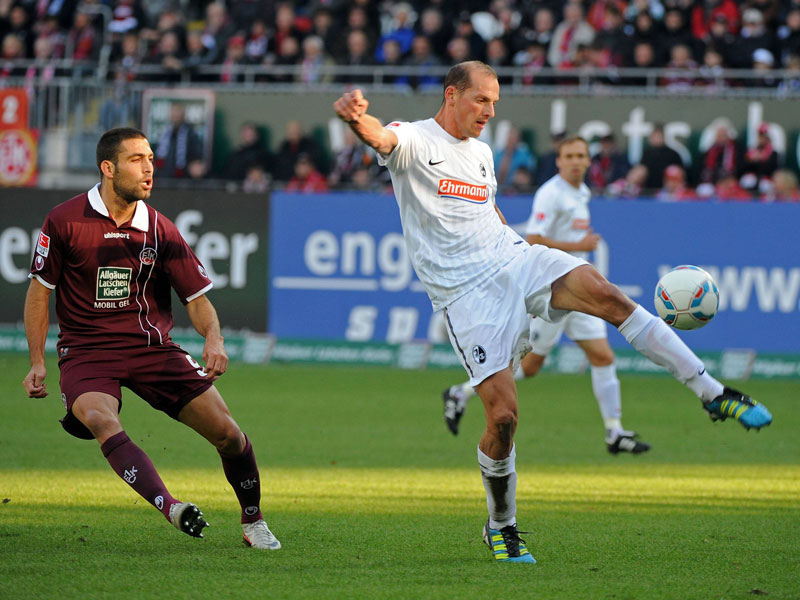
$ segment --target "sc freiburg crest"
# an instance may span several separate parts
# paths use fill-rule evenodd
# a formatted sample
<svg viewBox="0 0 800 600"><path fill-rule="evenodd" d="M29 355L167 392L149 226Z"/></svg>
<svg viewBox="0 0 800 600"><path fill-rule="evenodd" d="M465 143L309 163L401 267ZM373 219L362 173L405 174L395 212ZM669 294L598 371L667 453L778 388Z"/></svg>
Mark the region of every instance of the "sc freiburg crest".
<svg viewBox="0 0 800 600"><path fill-rule="evenodd" d="M486 353L482 346L477 345L472 348L472 353L474 361L479 364L483 364L486 360Z"/></svg>

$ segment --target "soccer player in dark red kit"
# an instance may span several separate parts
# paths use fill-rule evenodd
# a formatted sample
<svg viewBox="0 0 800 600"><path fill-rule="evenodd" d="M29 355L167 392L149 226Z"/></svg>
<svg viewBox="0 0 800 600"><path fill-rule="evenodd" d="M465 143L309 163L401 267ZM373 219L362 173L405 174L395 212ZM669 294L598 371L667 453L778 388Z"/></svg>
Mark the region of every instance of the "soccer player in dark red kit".
<svg viewBox="0 0 800 600"><path fill-rule="evenodd" d="M251 443L235 422L213 381L225 372L228 361L216 311L205 294L213 286L204 268L172 222L144 202L151 194L154 176L153 153L145 135L137 129L121 128L106 131L97 144L97 163L102 179L96 187L55 207L46 217L34 253L23 316L32 366L23 383L29 397L47 397L44 349L49 320L49 294L56 288L56 310L60 329L58 350L61 396L67 413L60 423L68 433L83 439L96 439L113 470L180 530L198 538L208 524L196 504L178 501L168 491L148 456L126 434L120 421L121 385L129 388L155 408L191 427L215 446L221 458L224 472L241 505L244 542L255 548L276 550L282 547L263 520L260 508L260 477ZM171 288L175 289L197 331L205 338L201 365L171 340Z"/></svg>

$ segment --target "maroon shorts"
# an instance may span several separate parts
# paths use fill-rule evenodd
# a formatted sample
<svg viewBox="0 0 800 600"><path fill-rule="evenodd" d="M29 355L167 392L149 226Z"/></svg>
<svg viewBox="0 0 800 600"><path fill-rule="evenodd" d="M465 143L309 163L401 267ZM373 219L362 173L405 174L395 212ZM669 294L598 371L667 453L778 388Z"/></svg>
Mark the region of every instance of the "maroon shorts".
<svg viewBox="0 0 800 600"><path fill-rule="evenodd" d="M184 406L211 387L213 383L204 377L202 367L187 353L176 344L169 342L158 346L112 350L71 348L59 359L60 383L63 404L68 413L61 422L66 432L83 439L93 439L93 435L72 413L71 409L74 402L80 395L90 392L100 392L108 394L118 399L120 410L122 401L121 386L127 387L146 401L154 408L164 412L175 419Z"/></svg>

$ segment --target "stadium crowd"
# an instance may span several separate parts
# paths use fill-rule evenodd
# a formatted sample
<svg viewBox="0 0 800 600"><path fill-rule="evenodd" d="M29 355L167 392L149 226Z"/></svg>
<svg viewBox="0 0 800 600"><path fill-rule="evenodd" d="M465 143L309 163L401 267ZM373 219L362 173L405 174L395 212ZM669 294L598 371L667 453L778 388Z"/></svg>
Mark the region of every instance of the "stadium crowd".
<svg viewBox="0 0 800 600"><path fill-rule="evenodd" d="M13 77L42 82L55 76L65 63L52 60L98 61L104 49L109 63L108 77L118 82L135 81L179 82L188 72L193 80L223 85L242 80L241 66L265 65L291 67L286 70L264 70L255 80L278 82L358 84L373 80L369 69L380 65L410 68L385 75L382 83L413 88L442 85L440 72L426 72L427 67L446 67L464 60L480 59L497 68L520 67L523 85L553 83L553 73L572 73L604 85L638 85L647 83L649 75L628 76L622 67L662 68L656 84L675 91L696 86L721 88L737 86L800 90L800 0L569 0L424 1L326 0L283 2L272 0L230 0L226 2L115 0L0 0L0 86ZM668 201L713 197L728 199L798 199L796 174L778 167L778 160L765 129L756 148L744 149L723 130L697 166L687 169L656 127L640 164L631 166L611 135L599 141L587 181L596 192L626 198L648 193ZM243 125L240 141L223 172L212 175L240 182L250 192L266 189L274 181L296 191L320 191L341 186L372 189L387 185L384 169L353 138L346 141L344 148L332 156L296 122L291 122L276 154L268 152L256 123ZM504 193L528 193L556 172L553 154L535 157L518 132L513 132L504 149L496 149L498 181ZM156 142L174 177L208 177L192 156L191 130L178 122L171 135ZM334 75L324 67L331 65L362 66L365 71ZM121 124L112 103L107 125ZM731 69L742 69L742 77L730 77Z"/></svg>

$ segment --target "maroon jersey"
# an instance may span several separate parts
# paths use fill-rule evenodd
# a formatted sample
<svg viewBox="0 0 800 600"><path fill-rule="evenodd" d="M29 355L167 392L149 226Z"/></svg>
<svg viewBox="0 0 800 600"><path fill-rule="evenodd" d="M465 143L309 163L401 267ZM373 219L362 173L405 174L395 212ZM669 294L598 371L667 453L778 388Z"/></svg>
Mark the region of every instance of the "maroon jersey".
<svg viewBox="0 0 800 600"><path fill-rule="evenodd" d="M87 192L58 205L47 215L36 245L30 275L50 289L56 289L56 310L60 327L59 344L60 353L70 347L117 348L159 345L170 341L169 332L173 325L171 306L171 288L175 289L182 302L187 303L208 291L213 286L204 268L172 222L142 201L138 201L132 220L118 228L100 197L98 185Z"/></svg>

